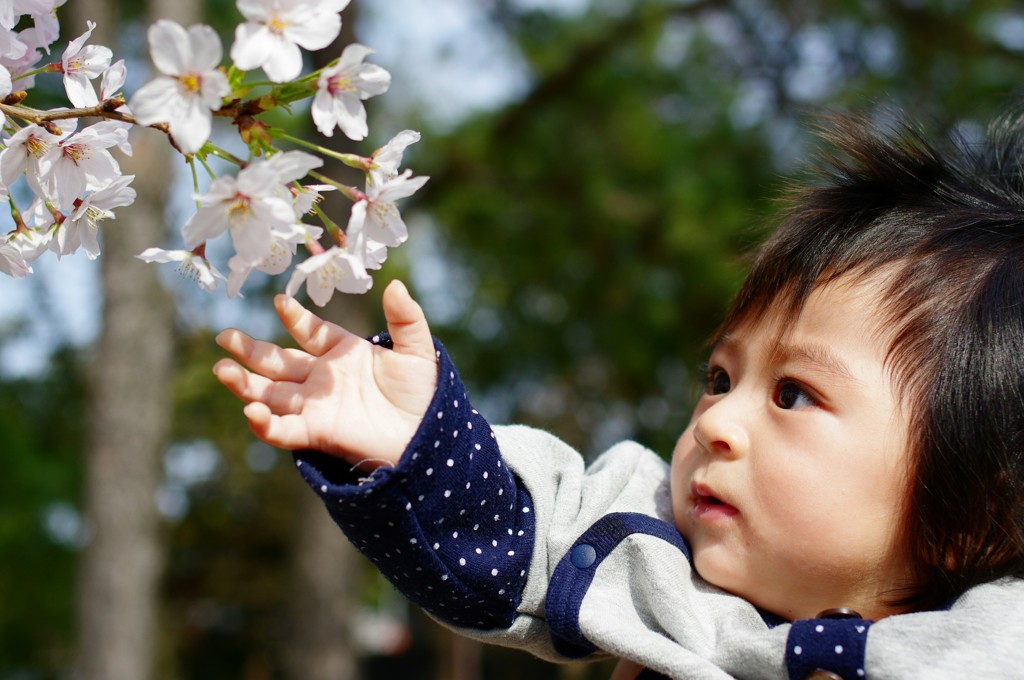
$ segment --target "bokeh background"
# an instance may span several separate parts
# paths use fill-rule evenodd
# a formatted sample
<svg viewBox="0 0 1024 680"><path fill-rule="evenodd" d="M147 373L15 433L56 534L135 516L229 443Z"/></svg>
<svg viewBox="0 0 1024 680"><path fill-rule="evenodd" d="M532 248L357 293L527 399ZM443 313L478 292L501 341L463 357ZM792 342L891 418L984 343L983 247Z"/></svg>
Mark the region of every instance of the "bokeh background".
<svg viewBox="0 0 1024 680"><path fill-rule="evenodd" d="M632 437L666 454L685 425L698 382L704 342L743 276L745 257L771 226L778 196L814 148L813 121L830 108L886 117L899 107L937 133L979 139L989 118L1015 107L1024 77L1024 6L999 0L355 0L344 12L343 44L356 39L376 49L373 60L394 73L392 92L369 102L372 139L337 149L367 153L404 127L422 130L423 140L407 153L407 165L433 179L403 210L411 231L366 296L335 299L324 313L360 333L380 329L379 292L390 277L406 279L459 366L479 408L493 422L523 422L550 429L591 457L613 441ZM132 258L146 246L176 241L192 194L184 165L156 133L140 135L124 169L137 174L138 203L104 226L104 257L43 258L27 281L0 280L0 680L346 679L415 678L605 678L609 664L552 666L520 653L457 640L404 602L347 544L291 468L290 457L253 441L236 402L212 377L216 331L234 325L266 339L279 337L269 302L284 280L256 281L243 301L201 293L188 281ZM240 15L227 0L69 0L60 12L68 39L81 33L88 18L101 24L94 39L130 59L129 92L146 79L145 27L157 17L212 23L229 39ZM297 107L292 118L274 121L313 137L306 109ZM234 131L225 126L217 138L230 147Z"/></svg>

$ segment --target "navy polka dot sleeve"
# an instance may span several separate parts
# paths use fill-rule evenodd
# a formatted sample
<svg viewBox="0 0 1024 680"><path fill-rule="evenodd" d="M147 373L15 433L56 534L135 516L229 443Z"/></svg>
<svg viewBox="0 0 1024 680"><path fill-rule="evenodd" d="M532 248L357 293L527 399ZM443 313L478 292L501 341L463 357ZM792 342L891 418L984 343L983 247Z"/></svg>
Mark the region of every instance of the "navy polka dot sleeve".
<svg viewBox="0 0 1024 680"><path fill-rule="evenodd" d="M295 458L300 474L321 497L333 519L353 543L401 592L433 615L456 626L485 629L509 627L514 619L528 571L534 536L533 508L529 494L502 459L493 431L481 415L469 404L464 387L445 349L435 341L439 362L438 388L423 420L396 468L379 468L363 479L344 461L317 451L296 451ZM390 348L390 339L383 333L371 341Z"/></svg>

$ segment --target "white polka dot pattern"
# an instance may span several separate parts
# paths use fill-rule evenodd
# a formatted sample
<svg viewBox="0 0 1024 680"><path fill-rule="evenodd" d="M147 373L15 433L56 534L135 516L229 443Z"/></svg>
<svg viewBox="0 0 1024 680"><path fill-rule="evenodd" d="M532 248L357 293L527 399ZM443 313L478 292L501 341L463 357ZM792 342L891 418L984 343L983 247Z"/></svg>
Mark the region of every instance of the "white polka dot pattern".
<svg viewBox="0 0 1024 680"><path fill-rule="evenodd" d="M312 450L295 453L299 472L324 501L333 518L349 538L401 592L439 618L459 626L482 628L507 627L513 621L526 578L535 535L531 497L501 460L497 442L488 423L471 407L463 386L446 352L439 346L439 385L427 414L396 468L380 468L362 481L340 460ZM388 347L390 339L383 333L373 339Z"/></svg>

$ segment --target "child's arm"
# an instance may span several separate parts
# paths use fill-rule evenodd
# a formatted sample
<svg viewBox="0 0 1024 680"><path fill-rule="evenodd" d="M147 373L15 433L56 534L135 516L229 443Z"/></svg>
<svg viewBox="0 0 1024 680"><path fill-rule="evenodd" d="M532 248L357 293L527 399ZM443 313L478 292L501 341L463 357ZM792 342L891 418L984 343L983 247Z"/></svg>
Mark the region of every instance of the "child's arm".
<svg viewBox="0 0 1024 680"><path fill-rule="evenodd" d="M383 308L394 348L390 350L369 342L315 316L289 297L277 296L273 302L284 326L302 349L288 349L254 339L235 329L224 330L216 341L239 361L224 358L213 367L218 380L247 403L244 412L254 433L267 444L286 449L315 449L340 457L365 471L383 464L395 465L418 426L434 393L437 380L437 362L433 343L423 311L400 282L394 281L384 291Z"/></svg>
<svg viewBox="0 0 1024 680"><path fill-rule="evenodd" d="M352 542L407 596L446 622L480 628L504 628L514 619L527 572L533 539L532 502L503 461L490 426L471 406L447 354L432 340L422 311L400 283L386 289L383 302L390 337L379 335L368 341L321 320L290 299L279 297L274 301L282 322L303 350L285 349L229 329L217 341L247 367L226 358L213 368L218 378L247 404L244 411L256 435L274 446L295 450L300 473L324 501L329 512Z"/></svg>

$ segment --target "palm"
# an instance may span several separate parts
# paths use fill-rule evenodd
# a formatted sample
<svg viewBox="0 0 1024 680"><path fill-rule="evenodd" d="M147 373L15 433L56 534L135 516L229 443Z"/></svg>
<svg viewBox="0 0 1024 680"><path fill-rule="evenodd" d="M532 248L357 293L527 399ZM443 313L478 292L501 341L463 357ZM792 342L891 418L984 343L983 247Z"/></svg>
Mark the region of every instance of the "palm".
<svg viewBox="0 0 1024 680"><path fill-rule="evenodd" d="M221 360L214 368L215 375L234 393L249 404L244 409L254 433L269 444L286 449L313 448L342 457L354 464L395 464L417 428L431 400L436 383L436 359L430 334L421 310L401 285L392 284L385 292L384 309L395 347L391 351L355 336L340 327L321 320L291 300L280 297L274 302L285 327L302 349L286 349L270 343L257 341L233 329L218 335L218 342L239 360Z"/></svg>
<svg viewBox="0 0 1024 680"><path fill-rule="evenodd" d="M315 359L308 378L303 385L303 407L300 414L309 439L309 447L341 455L347 459L362 458L388 460L395 451L400 454L414 433L431 400L436 382L436 363L422 357L400 354L354 337L345 340L326 354Z"/></svg>

